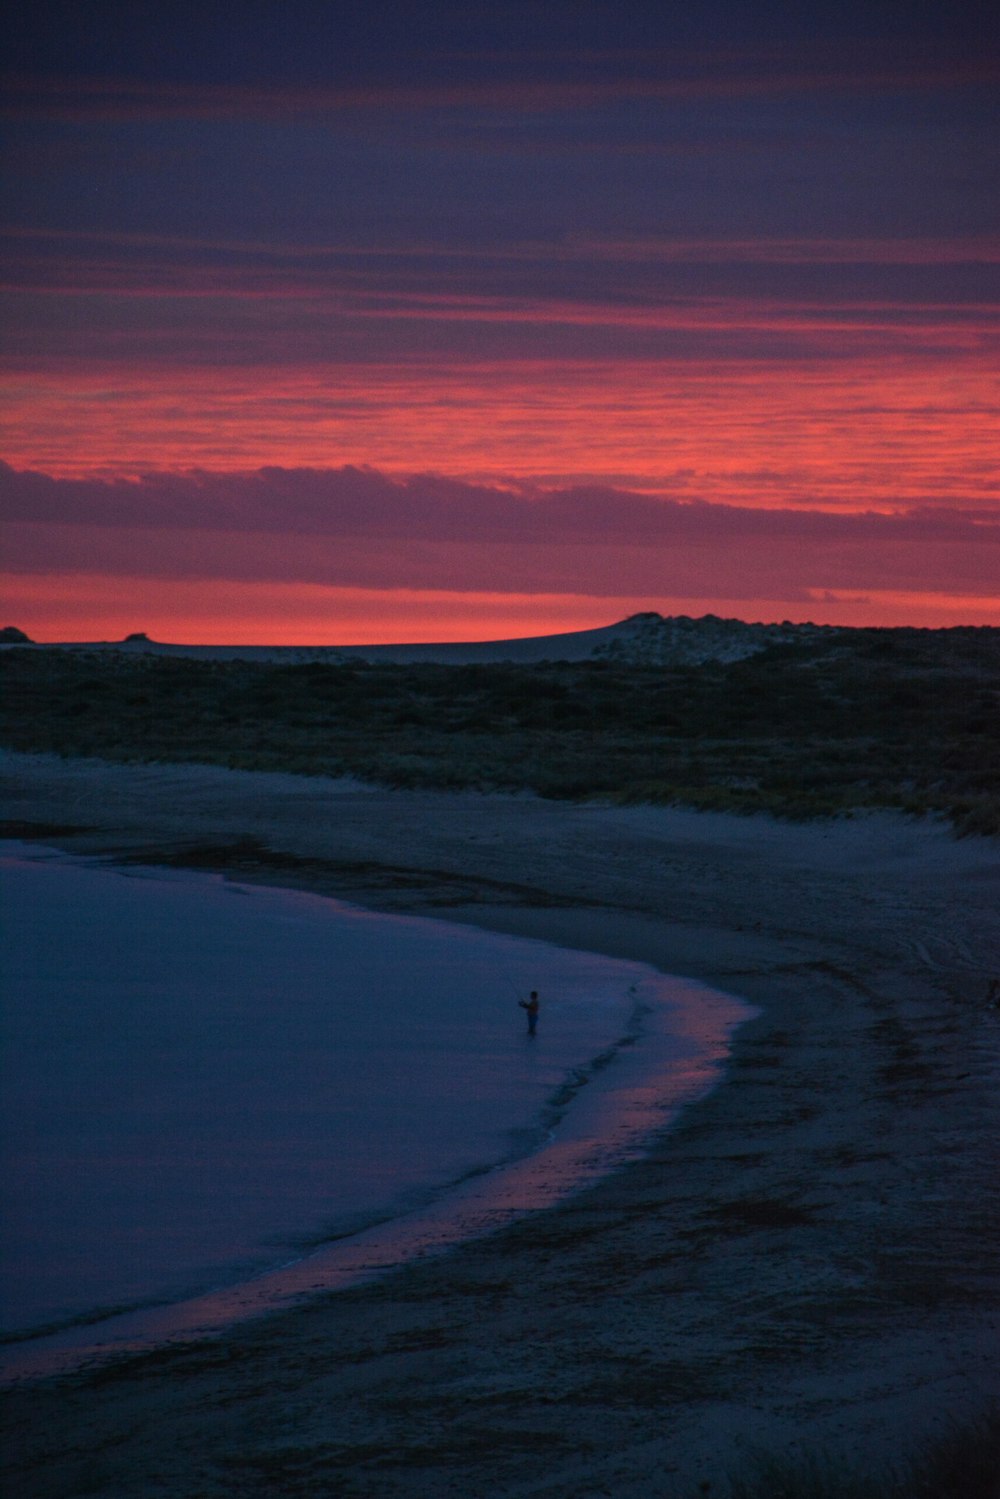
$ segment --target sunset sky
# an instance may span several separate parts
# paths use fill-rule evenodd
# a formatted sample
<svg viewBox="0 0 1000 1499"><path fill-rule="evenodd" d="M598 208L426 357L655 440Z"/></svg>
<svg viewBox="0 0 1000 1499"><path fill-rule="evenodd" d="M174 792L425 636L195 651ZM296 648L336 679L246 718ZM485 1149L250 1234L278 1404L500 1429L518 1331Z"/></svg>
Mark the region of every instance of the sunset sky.
<svg viewBox="0 0 1000 1499"><path fill-rule="evenodd" d="M638 610L856 624L1000 624L1000 507L998 503L998 25L992 4L775 3L566 0L194 4L37 3L20 5L6 53L3 398L4 619L41 640L118 638L135 629L169 641L326 643L528 635L605 624Z"/></svg>

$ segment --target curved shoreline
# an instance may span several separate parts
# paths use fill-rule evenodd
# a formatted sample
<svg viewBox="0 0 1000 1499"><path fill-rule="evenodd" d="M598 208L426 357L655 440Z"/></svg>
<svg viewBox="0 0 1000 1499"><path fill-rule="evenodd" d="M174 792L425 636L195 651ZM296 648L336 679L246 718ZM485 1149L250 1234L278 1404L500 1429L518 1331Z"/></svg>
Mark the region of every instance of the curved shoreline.
<svg viewBox="0 0 1000 1499"><path fill-rule="evenodd" d="M541 1107L530 1129L533 1141L500 1158L462 1171L456 1179L416 1192L413 1207L377 1211L357 1227L320 1239L274 1264L193 1295L148 1298L133 1306L75 1316L58 1325L9 1333L0 1338L0 1388L27 1380L70 1374L134 1354L226 1333L242 1321L287 1309L321 1293L363 1284L507 1226L522 1214L553 1207L641 1155L650 1139L667 1127L685 1105L715 1085L724 1063L732 1031L756 1013L736 998L634 965L621 965L622 982L631 975L634 1000L626 1029L594 1056L571 1067ZM698 1051L679 1057L678 1044L696 1035ZM599 1076L605 1086L589 1089Z"/></svg>
<svg viewBox="0 0 1000 1499"><path fill-rule="evenodd" d="M909 1448L914 1429L929 1436L1000 1397L997 1355L1000 1314L993 1175L1000 1026L984 997L1000 953L997 845L953 841L943 829L887 817L807 828L681 812L556 806L529 800L342 790L331 784L163 767L124 767L8 756L10 817L91 828L62 835L70 846L127 857L158 848L170 859L214 857L241 877L304 885L379 908L427 913L633 959L742 993L763 1011L739 1032L724 1080L637 1160L573 1199L400 1274L247 1325L220 1341L121 1364L113 1377L46 1382L7 1397L18 1438L9 1460L24 1495L71 1495L97 1464L96 1493L242 1495L300 1492L305 1482L375 1499L420 1499L452 1490L569 1499L605 1488L630 1499L722 1481L752 1450L843 1453L874 1471Z"/></svg>

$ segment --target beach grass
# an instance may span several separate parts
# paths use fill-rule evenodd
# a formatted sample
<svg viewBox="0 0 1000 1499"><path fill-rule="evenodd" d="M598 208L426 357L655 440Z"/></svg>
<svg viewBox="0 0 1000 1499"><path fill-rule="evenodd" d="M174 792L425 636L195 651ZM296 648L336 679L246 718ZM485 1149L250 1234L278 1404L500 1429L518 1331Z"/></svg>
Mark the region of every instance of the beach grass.
<svg viewBox="0 0 1000 1499"><path fill-rule="evenodd" d="M465 665L305 664L193 659L101 650L13 647L0 653L4 689L0 742L15 749L128 761L201 762L243 769L341 776L406 788L532 792L550 799L686 805L703 810L768 813L801 821L871 807L948 815L959 833L1000 833L1000 770L994 751L1000 735L1000 631L971 628L946 630L853 630L771 647L741 661L646 667L613 661Z"/></svg>

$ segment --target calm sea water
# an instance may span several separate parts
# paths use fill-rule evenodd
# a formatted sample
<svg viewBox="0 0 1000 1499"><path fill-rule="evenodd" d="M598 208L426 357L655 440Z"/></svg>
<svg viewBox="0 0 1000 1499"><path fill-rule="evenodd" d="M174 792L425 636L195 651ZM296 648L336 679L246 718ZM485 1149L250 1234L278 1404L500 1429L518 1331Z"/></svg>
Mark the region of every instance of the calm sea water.
<svg viewBox="0 0 1000 1499"><path fill-rule="evenodd" d="M625 1084L617 1060L627 1057L633 1095L643 1053L662 1093L664 1067L692 1077L712 1067L741 1006L705 1008L705 992L644 967L435 921L375 914L309 894L245 886L201 874L113 868L30 846L6 844L0 866L2 893L4 1224L0 1254L2 1334L19 1340L137 1307L181 1301L246 1279L449 1197L462 1183L514 1161L544 1156L588 1106L593 1130L613 1128L614 1108L596 1124L595 1101ZM537 1035L531 1039L516 999L539 989L544 1005Z"/></svg>

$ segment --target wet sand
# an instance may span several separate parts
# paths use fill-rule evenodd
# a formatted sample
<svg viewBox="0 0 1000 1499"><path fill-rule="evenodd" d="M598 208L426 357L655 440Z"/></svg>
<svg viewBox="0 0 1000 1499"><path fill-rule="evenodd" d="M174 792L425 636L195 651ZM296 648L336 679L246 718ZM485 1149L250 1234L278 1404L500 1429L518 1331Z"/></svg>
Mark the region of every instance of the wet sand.
<svg viewBox="0 0 1000 1499"><path fill-rule="evenodd" d="M533 1213L500 1232L391 1275L199 1343L6 1394L10 1487L20 1495L140 1495L535 1496L539 1499L693 1494L743 1467L752 1452L842 1454L873 1472L1000 1397L1000 1278L995 1171L1000 1015L985 999L1000 962L1000 847L887 815L805 826L670 810L564 806L530 799L381 791L341 783L190 767L117 766L14 755L2 757L10 830L111 857L174 861L337 895L379 909L429 914L653 964L743 996L762 1010L740 1033L724 1081L652 1145L649 1155L560 1206Z"/></svg>

